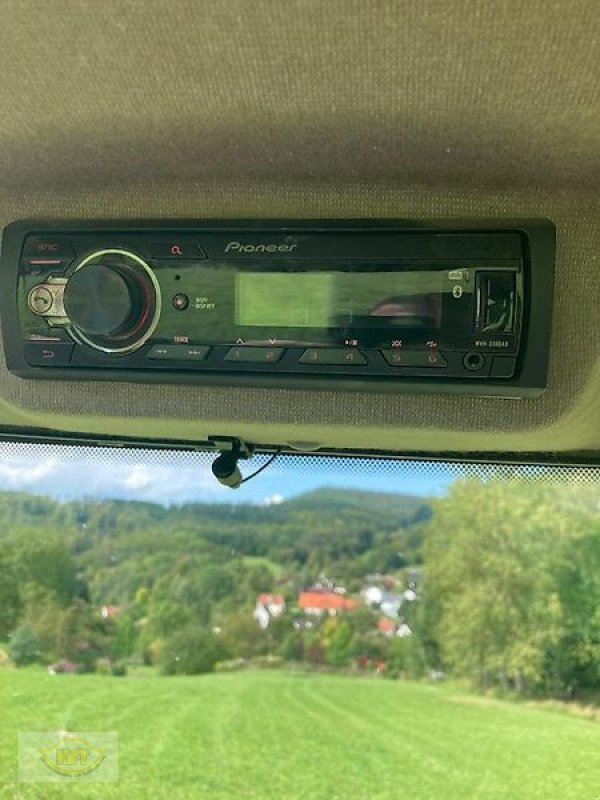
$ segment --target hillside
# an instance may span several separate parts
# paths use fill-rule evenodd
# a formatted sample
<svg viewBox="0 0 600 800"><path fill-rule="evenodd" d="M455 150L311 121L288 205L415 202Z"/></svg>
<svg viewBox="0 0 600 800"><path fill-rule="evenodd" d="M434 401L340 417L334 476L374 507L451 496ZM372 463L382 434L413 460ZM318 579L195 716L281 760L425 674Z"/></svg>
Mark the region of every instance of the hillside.
<svg viewBox="0 0 600 800"><path fill-rule="evenodd" d="M495 686L538 695L596 690L600 684L598 608L600 604L600 521L595 500L548 482L496 480L455 482L447 496L431 504L418 498L325 488L282 504L268 506L196 504L167 509L150 503L105 501L60 503L47 498L5 494L0 497L0 640L8 641L10 658L20 665L65 659L86 669L102 668L102 660L134 659L158 666L164 674L190 674L213 670L218 663L267 657L335 668L372 669L392 676L449 673L478 687Z"/></svg>
<svg viewBox="0 0 600 800"><path fill-rule="evenodd" d="M429 508L429 503L425 498L412 495L323 487L288 500L285 504L286 509L294 508L325 509L331 512L353 509L361 509L379 514L393 514L400 518L408 518L425 508Z"/></svg>
<svg viewBox="0 0 600 800"><path fill-rule="evenodd" d="M410 496L324 488L273 506L210 504L197 503L168 508L144 502L114 500L58 502L49 498L17 493L0 493L0 535L22 539L25 529L29 540L52 537L64 540L74 559L79 576L89 584L91 597L97 602L123 603L141 586L151 587L157 580L184 562L197 561L199 567L240 565L266 582L267 574L294 575L301 573L305 582L325 574L341 579L358 579L365 573L394 570L419 558L420 539L419 524L430 515L428 500ZM268 571L260 559L266 559L273 566Z"/></svg>

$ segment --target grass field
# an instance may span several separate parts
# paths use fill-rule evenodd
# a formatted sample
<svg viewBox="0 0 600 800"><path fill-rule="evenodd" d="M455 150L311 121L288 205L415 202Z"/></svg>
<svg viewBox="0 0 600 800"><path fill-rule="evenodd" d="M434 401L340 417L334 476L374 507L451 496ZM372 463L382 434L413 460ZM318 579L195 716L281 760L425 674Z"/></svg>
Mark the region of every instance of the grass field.
<svg viewBox="0 0 600 800"><path fill-rule="evenodd" d="M0 798L127 798L161 800L260 798L266 800L515 800L596 800L600 795L600 723L569 715L474 697L445 687L367 679L268 672L247 672L191 678L68 676L49 676L40 671L0 669ZM119 783L21 784L16 780L17 732L38 730L116 730L119 734Z"/></svg>

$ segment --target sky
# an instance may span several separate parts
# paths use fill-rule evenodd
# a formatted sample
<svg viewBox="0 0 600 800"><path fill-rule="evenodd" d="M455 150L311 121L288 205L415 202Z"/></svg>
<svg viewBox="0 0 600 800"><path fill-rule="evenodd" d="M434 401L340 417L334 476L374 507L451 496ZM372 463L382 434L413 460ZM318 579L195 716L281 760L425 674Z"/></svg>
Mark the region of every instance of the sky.
<svg viewBox="0 0 600 800"><path fill-rule="evenodd" d="M418 462L330 458L313 458L281 456L261 474L235 491L221 486L213 476L210 466L215 456L211 454L37 445L4 444L0 444L0 491L22 491L50 496L60 500L83 498L103 499L108 498L149 501L167 505L176 505L188 502L209 502L266 504L283 502L287 499L324 486L426 496L442 494L455 476L446 465L423 464ZM247 476L265 463L266 456L255 456L252 460L240 462L242 474Z"/></svg>

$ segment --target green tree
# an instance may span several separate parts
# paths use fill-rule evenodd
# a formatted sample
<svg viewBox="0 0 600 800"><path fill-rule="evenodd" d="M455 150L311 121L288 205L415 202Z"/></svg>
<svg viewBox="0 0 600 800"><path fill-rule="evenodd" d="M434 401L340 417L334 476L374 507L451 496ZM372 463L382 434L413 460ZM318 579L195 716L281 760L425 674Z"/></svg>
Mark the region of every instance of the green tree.
<svg viewBox="0 0 600 800"><path fill-rule="evenodd" d="M416 636L412 635L405 637L393 637L389 642L386 657L386 664L388 672L392 673L403 673L408 677L415 679L423 676L425 666L422 657L422 651Z"/></svg>
<svg viewBox="0 0 600 800"><path fill-rule="evenodd" d="M116 618L111 635L111 648L113 656L119 659L130 657L134 652L137 640L137 632L136 621L132 614L126 612L121 614Z"/></svg>
<svg viewBox="0 0 600 800"><path fill-rule="evenodd" d="M345 620L341 620L329 640L325 656L327 662L333 666L340 667L348 665L351 655L351 647L354 634L352 626Z"/></svg>
<svg viewBox="0 0 600 800"><path fill-rule="evenodd" d="M304 654L304 637L301 631L297 631L292 629L283 640L279 649L279 655L287 661L302 661Z"/></svg>
<svg viewBox="0 0 600 800"><path fill-rule="evenodd" d="M553 578L565 621L561 637L547 653L545 667L547 677L546 688L550 691L568 692L572 695L582 688L600 686L600 525L595 512L586 510L584 505L583 510L584 525L577 524L577 518L582 516L582 510L573 513L575 523L567 536L559 543L553 561Z"/></svg>
<svg viewBox="0 0 600 800"><path fill-rule="evenodd" d="M161 673L165 675L192 675L213 672L217 662L226 659L229 654L217 637L208 631L189 626L178 631L166 640L162 649L159 662Z"/></svg>
<svg viewBox="0 0 600 800"><path fill-rule="evenodd" d="M48 590L54 594L58 602L63 605L68 605L81 587L77 577L77 567L69 551L67 543L62 537L57 539L46 536L42 536L37 532L19 531L13 538L14 546L15 570L21 584L31 583Z"/></svg>
<svg viewBox="0 0 600 800"><path fill-rule="evenodd" d="M24 666L36 662L40 655L40 642L35 632L27 625L21 625L14 633L11 638L8 649L9 655L17 666Z"/></svg>
<svg viewBox="0 0 600 800"><path fill-rule="evenodd" d="M13 630L22 611L22 601L20 593L20 580L12 556L9 552L0 553L0 638L4 638Z"/></svg>
<svg viewBox="0 0 600 800"><path fill-rule="evenodd" d="M225 647L230 653L232 657L248 659L260 655L268 654L269 649L268 632L261 629L254 618L250 609L241 609L222 617L218 626L221 630L220 638Z"/></svg>
<svg viewBox="0 0 600 800"><path fill-rule="evenodd" d="M447 498L436 503L424 546L426 569L423 593L439 612L433 632L440 646L442 658L455 674L469 678L478 686L497 684L522 690L545 686L547 653L555 649L565 634L567 620L555 579L555 555L557 547L568 538L575 523L552 488L541 483L494 480L484 483L471 480L454 484Z"/></svg>

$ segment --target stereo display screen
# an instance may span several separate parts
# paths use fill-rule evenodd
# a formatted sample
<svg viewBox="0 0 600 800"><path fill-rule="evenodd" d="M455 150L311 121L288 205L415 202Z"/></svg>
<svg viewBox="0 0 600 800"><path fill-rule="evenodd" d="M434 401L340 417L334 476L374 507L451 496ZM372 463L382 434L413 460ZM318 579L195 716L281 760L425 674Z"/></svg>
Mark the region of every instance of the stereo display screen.
<svg viewBox="0 0 600 800"><path fill-rule="evenodd" d="M244 272L236 274L235 309L236 325L257 327L316 328L321 329L359 325L364 328L437 329L441 326L443 272L390 272L386 273L364 272Z"/></svg>

